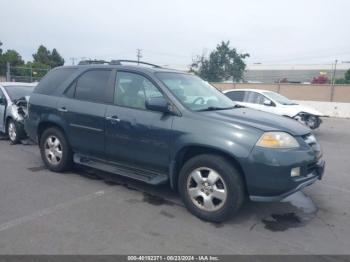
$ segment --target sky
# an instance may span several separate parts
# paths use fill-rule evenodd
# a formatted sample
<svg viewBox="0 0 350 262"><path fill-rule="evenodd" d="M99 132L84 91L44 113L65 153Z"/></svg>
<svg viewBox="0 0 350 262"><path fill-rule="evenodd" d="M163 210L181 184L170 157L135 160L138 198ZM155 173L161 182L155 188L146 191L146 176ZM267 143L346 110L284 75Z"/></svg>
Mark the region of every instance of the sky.
<svg viewBox="0 0 350 262"><path fill-rule="evenodd" d="M112 60L113 59L136 59L136 49L142 49L142 60L162 65L173 65L179 67L189 65L195 55L208 54L222 41L228 41L240 52L251 54L246 63L281 64L300 64L331 63L336 59L343 61L350 61L350 0L202 0L0 0L0 40L3 44L3 49L16 49L26 61L32 60L32 55L41 43L50 49L56 48L68 64L72 64L72 57L77 60L84 58Z"/></svg>

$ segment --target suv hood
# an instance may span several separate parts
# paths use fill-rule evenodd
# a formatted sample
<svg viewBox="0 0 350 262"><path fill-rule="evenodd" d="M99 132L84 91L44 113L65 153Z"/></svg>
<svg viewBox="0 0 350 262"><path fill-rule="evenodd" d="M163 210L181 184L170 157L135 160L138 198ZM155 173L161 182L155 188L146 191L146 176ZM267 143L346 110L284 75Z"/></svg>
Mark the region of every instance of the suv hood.
<svg viewBox="0 0 350 262"><path fill-rule="evenodd" d="M236 109L222 110L211 111L201 112L210 118L234 124L239 124L256 128L266 132L267 131L282 131L287 132L295 136L304 135L310 133L309 129L295 120L285 117L252 109L246 108L234 108Z"/></svg>

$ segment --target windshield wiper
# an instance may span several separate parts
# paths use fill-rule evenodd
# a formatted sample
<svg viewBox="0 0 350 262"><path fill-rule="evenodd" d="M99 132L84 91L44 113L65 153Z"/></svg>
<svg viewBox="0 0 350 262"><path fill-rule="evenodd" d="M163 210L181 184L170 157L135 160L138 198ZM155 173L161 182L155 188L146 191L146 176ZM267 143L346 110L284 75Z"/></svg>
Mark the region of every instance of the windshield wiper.
<svg viewBox="0 0 350 262"><path fill-rule="evenodd" d="M197 111L211 111L222 110L226 110L240 107L237 105L229 107L219 107L211 106L207 108L199 110Z"/></svg>

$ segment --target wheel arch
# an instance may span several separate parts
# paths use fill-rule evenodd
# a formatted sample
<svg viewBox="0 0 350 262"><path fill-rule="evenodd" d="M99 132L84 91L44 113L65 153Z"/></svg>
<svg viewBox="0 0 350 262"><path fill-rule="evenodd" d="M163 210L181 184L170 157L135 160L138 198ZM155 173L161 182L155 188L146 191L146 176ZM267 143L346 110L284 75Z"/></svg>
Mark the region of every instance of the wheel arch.
<svg viewBox="0 0 350 262"><path fill-rule="evenodd" d="M198 155L205 154L214 154L219 155L223 157L229 161L235 168L237 168L241 175L245 188L246 190L247 186L244 170L241 165L236 156L223 150L218 148L201 145L187 145L180 149L176 154L174 158L170 167L170 184L173 189L177 189L177 186L179 173L183 165L190 159Z"/></svg>
<svg viewBox="0 0 350 262"><path fill-rule="evenodd" d="M64 135L66 135L65 129L59 124L57 122L49 121L43 121L38 124L37 132L38 141L40 144L41 137L43 133L46 129L51 128L53 127L58 129L63 132Z"/></svg>

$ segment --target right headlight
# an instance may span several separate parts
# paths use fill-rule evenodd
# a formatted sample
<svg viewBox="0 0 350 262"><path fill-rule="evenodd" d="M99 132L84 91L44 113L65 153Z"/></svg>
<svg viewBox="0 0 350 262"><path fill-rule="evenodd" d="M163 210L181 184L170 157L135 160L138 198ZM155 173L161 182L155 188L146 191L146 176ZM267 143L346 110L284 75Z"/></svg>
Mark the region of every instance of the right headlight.
<svg viewBox="0 0 350 262"><path fill-rule="evenodd" d="M258 146L268 148L295 148L299 147L299 144L295 138L289 134L284 132L265 132L260 138L256 144Z"/></svg>

